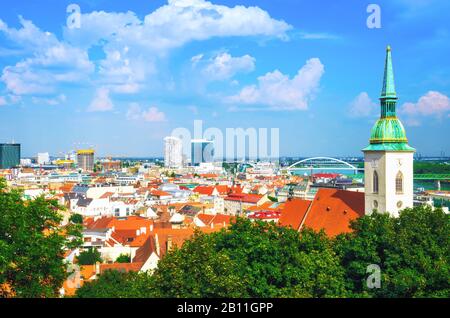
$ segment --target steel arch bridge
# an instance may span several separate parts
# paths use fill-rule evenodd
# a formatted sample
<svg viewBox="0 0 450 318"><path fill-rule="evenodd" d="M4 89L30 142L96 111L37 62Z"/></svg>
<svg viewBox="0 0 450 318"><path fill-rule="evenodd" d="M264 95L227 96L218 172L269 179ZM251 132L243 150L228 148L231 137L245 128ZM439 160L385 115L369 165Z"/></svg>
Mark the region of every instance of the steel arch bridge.
<svg viewBox="0 0 450 318"><path fill-rule="evenodd" d="M334 170L341 170L352 171L356 174L359 169L353 165L344 161L335 158L327 157L313 157L298 161L291 165L286 169L288 173L292 173L294 171L312 171L317 170L315 171Z"/></svg>

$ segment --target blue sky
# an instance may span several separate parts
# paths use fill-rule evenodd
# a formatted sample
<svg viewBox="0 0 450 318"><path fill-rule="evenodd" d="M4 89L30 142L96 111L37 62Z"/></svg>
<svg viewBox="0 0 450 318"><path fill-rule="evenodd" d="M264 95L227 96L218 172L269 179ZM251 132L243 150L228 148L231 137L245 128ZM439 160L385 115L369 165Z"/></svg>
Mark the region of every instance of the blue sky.
<svg viewBox="0 0 450 318"><path fill-rule="evenodd" d="M424 155L450 154L450 62L450 24L448 17L450 2L429 0L359 1L305 1L293 0L229 1L179 0L167 1L145 0L93 0L77 1L49 0L35 1L3 0L0 5L0 142L15 141L21 143L24 157L47 151L54 155L79 147L94 146L99 156L162 156L163 138L177 127L193 128L194 119L202 119L204 128L280 128L280 154L298 156L325 155L359 155L368 142L371 127L379 114L378 98L380 93L386 44L391 44L398 100L397 112L406 129L410 144ZM368 29L366 7L372 2L381 7L381 29ZM82 13L79 28L68 28L66 8L71 3L78 4Z"/></svg>

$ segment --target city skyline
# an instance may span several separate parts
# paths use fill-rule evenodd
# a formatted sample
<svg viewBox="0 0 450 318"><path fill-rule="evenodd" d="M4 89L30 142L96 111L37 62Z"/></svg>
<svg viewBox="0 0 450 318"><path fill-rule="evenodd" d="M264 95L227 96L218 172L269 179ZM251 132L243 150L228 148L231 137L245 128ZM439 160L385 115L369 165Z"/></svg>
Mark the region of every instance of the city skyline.
<svg viewBox="0 0 450 318"><path fill-rule="evenodd" d="M311 3L255 1L130 1L126 3L99 1L77 1L82 15L80 28L70 28L67 23L70 13L65 12L71 1L44 1L39 4L24 4L3 1L0 19L0 142L16 141L21 144L24 158L48 151L53 156L77 148L76 144L92 145L99 156L155 157L163 155L163 138L178 126L192 129L194 120L201 119L208 128L280 128L280 156L310 156L315 155L362 156L361 150L369 140L369 130L378 115L385 47L392 45L398 98L398 115L407 129L409 142L423 155L449 154L450 112L449 66L446 62L450 53L449 29L445 14L450 8L450 4L437 2L378 1L381 11L381 29L369 29L366 24L368 4L359 2L337 3ZM181 20L176 27L163 17ZM240 17L240 26L232 25L233 17Z"/></svg>

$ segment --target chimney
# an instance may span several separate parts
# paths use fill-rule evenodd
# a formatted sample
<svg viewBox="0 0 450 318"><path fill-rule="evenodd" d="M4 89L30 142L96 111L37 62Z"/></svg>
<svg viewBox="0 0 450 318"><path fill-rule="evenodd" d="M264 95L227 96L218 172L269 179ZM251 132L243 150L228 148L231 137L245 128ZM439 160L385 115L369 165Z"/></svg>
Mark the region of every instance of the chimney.
<svg viewBox="0 0 450 318"><path fill-rule="evenodd" d="M152 232L154 227L153 223L151 224L150 225L150 232Z"/></svg>
<svg viewBox="0 0 450 318"><path fill-rule="evenodd" d="M170 234L167 239L167 252L169 252L172 248L172 237Z"/></svg>
<svg viewBox="0 0 450 318"><path fill-rule="evenodd" d="M213 230L214 226L214 223L212 221L211 223L211 227Z"/></svg>
<svg viewBox="0 0 450 318"><path fill-rule="evenodd" d="M154 236L155 242L156 252L159 257L161 255L160 250L160 246L158 238L158 234L155 234L155 238Z"/></svg>
<svg viewBox="0 0 450 318"><path fill-rule="evenodd" d="M100 262L97 261L95 264L95 274L98 275L100 274Z"/></svg>

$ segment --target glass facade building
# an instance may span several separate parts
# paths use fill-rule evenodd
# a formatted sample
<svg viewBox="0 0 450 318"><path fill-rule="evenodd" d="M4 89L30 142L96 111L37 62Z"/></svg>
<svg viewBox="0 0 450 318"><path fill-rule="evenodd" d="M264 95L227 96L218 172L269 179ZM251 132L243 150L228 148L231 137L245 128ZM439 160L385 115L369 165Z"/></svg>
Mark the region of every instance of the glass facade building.
<svg viewBox="0 0 450 318"><path fill-rule="evenodd" d="M20 165L20 144L0 144L0 169L9 169Z"/></svg>
<svg viewBox="0 0 450 318"><path fill-rule="evenodd" d="M196 140L191 140L191 165L196 166L197 166L201 163L212 162L214 161L214 150L213 141L204 139L194 139Z"/></svg>

